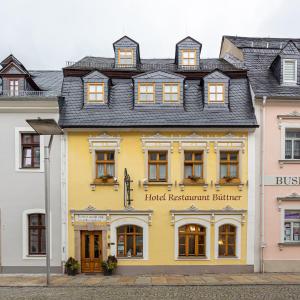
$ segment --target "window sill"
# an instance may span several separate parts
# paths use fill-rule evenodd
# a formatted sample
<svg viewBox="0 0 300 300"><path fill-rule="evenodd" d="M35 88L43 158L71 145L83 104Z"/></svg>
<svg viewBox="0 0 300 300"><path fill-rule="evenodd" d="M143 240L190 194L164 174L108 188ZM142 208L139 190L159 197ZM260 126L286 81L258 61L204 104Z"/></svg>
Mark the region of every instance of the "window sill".
<svg viewBox="0 0 300 300"><path fill-rule="evenodd" d="M219 256L215 258L218 259L227 259L225 260L234 259L239 259L239 257L235 256Z"/></svg>
<svg viewBox="0 0 300 300"><path fill-rule="evenodd" d="M228 186L226 187L234 186L238 187L239 191L242 191L245 184L240 182L224 183L219 183L221 182L215 184L215 186L217 191L219 191L221 187L225 187Z"/></svg>
<svg viewBox="0 0 300 300"><path fill-rule="evenodd" d="M197 256L193 257L181 257L179 256L175 259L178 261L204 261L211 260L209 259L205 256L201 257L202 256L195 257Z"/></svg>
<svg viewBox="0 0 300 300"><path fill-rule="evenodd" d="M281 159L283 160L279 160L280 167L282 168L284 164L300 164L300 159Z"/></svg>
<svg viewBox="0 0 300 300"><path fill-rule="evenodd" d="M145 258L143 257L117 257L118 260L131 260L129 261L136 260L145 260Z"/></svg>
<svg viewBox="0 0 300 300"><path fill-rule="evenodd" d="M281 251L284 247L300 247L300 241L296 241L294 242L282 242L278 243L278 245Z"/></svg>
<svg viewBox="0 0 300 300"><path fill-rule="evenodd" d="M95 181L90 184L91 190L95 192L96 186L109 186L107 187L113 186L115 191L117 191L119 187L119 183L118 181L110 182L103 182L95 180Z"/></svg>
<svg viewBox="0 0 300 300"><path fill-rule="evenodd" d="M195 182L188 181L184 181L180 183L179 182L179 186L182 192L183 191L184 191L185 186L189 186L190 188L190 186L203 187L203 190L206 191L207 191L208 185L204 180L203 181Z"/></svg>
<svg viewBox="0 0 300 300"><path fill-rule="evenodd" d="M41 168L19 168L15 170L18 172L31 173L42 173L45 171Z"/></svg>
<svg viewBox="0 0 300 300"><path fill-rule="evenodd" d="M160 182L148 181L143 183L144 189L146 191L148 191L148 187L151 186L167 186L169 192L170 190L171 192L172 183L166 182Z"/></svg>
<svg viewBox="0 0 300 300"><path fill-rule="evenodd" d="M32 260L41 259L45 259L46 257L46 255L27 255L22 258L24 259L34 259Z"/></svg>

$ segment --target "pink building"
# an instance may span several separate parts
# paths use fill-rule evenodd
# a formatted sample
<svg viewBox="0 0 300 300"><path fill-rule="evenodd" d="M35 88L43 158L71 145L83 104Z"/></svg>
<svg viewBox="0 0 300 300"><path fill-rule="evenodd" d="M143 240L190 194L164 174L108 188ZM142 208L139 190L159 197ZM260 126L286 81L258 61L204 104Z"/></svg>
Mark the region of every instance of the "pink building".
<svg viewBox="0 0 300 300"><path fill-rule="evenodd" d="M269 272L300 272L300 84L300 39L256 38L248 38L224 36L222 42L220 57L237 63L244 62L250 81L256 115L260 128L256 132L256 158L253 162L256 179L255 211L256 225L255 232L257 237L254 250L255 256L255 270Z"/></svg>

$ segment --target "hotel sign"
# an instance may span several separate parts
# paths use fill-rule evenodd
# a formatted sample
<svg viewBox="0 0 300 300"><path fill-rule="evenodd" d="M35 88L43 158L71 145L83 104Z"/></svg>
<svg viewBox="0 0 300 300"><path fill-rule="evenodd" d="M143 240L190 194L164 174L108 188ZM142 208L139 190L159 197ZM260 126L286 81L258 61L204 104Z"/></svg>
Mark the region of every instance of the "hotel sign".
<svg viewBox="0 0 300 300"><path fill-rule="evenodd" d="M300 186L300 176L265 176L264 181L265 179L265 183L263 183L267 186Z"/></svg>
<svg viewBox="0 0 300 300"><path fill-rule="evenodd" d="M237 201L241 200L242 196L238 195L219 194L205 195L189 195L183 194L179 195L175 195L171 193L157 194L148 193L146 194L145 195L145 201L162 201L160 202L167 201L211 201L209 200L216 201Z"/></svg>

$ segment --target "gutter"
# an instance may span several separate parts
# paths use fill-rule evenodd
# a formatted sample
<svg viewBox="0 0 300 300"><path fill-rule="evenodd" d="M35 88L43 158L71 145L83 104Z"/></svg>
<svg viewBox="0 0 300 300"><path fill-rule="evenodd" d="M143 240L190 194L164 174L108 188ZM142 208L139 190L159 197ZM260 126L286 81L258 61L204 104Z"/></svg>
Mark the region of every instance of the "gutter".
<svg viewBox="0 0 300 300"><path fill-rule="evenodd" d="M264 274L264 248L266 247L265 240L265 232L264 234L265 225L264 220L265 222L265 204L264 206L265 198L265 184L264 175L265 169L264 165L265 145L265 120L266 118L265 109L267 98L265 95L263 98L262 106L261 111L262 109L261 134L261 146L260 167L261 165L260 176L261 180L260 185L260 193L261 205L260 210L261 208L260 221L261 225L260 240L260 272Z"/></svg>

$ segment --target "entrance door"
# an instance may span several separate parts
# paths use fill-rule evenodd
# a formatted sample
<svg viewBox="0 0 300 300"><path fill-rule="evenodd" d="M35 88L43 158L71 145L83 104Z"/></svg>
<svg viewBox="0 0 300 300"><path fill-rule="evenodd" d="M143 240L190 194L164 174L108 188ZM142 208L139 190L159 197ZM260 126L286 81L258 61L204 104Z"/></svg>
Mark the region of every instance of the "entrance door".
<svg viewBox="0 0 300 300"><path fill-rule="evenodd" d="M100 231L81 231L81 271L85 273L97 272L101 272L102 270L101 261L102 263L102 235Z"/></svg>

